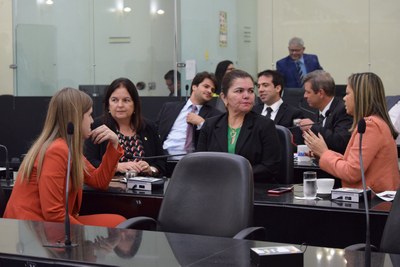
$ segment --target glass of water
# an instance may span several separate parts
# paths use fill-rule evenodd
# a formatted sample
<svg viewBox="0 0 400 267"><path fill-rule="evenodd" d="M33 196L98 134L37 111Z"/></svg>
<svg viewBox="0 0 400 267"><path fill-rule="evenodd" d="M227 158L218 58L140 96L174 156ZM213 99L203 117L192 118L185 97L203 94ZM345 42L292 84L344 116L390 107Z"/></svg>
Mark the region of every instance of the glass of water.
<svg viewBox="0 0 400 267"><path fill-rule="evenodd" d="M317 195L317 173L314 171L307 171L303 173L303 190L304 198L307 199L315 199Z"/></svg>

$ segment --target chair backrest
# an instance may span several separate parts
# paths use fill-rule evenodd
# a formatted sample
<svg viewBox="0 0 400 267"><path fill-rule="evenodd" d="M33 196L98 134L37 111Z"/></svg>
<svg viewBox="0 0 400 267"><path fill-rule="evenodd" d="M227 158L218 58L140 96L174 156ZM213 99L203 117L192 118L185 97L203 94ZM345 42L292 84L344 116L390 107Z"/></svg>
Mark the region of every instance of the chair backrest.
<svg viewBox="0 0 400 267"><path fill-rule="evenodd" d="M4 191L1 185L0 186L0 218L2 218L6 207L7 201L7 199Z"/></svg>
<svg viewBox="0 0 400 267"><path fill-rule="evenodd" d="M278 125L276 125L276 128L280 142L281 148L281 160L280 164L279 169L278 183L285 184L290 184L294 183L294 164L293 153L292 134L288 128Z"/></svg>
<svg viewBox="0 0 400 267"><path fill-rule="evenodd" d="M252 168L248 160L239 155L220 152L195 152L187 155L180 160L174 170L160 209L158 220L160 231L227 237L232 237L243 229L252 225L253 215L253 177Z"/></svg>
<svg viewBox="0 0 400 267"><path fill-rule="evenodd" d="M392 204L391 210L388 216L383 233L380 246L379 251L387 253L393 253L400 254L400 241L399 243L400 237L400 189L396 192L396 196Z"/></svg>

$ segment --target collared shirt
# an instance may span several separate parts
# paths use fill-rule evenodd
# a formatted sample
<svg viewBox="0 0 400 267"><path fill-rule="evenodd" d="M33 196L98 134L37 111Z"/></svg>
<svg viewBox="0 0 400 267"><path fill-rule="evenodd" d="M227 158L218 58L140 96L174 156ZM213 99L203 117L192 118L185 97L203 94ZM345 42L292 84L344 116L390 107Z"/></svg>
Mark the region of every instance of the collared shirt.
<svg viewBox="0 0 400 267"><path fill-rule="evenodd" d="M267 108L270 107L272 110L270 119L273 120L274 120L276 116L280 106L283 102L282 98L281 100L280 98L279 100L275 102L275 103L270 106L269 106L266 104L264 104L264 107L262 111L261 115L266 116L267 112Z"/></svg>
<svg viewBox="0 0 400 267"><path fill-rule="evenodd" d="M331 101L327 104L323 110L319 112L319 116L320 115L324 116L324 119L322 123L322 127L326 126L325 125L327 114L328 110L329 110L334 98L332 97Z"/></svg>
<svg viewBox="0 0 400 267"><path fill-rule="evenodd" d="M163 149L168 151L168 154L172 155L179 154L184 154L187 152L184 148L186 139L187 123L186 119L188 114L192 111L192 103L189 98L185 105L181 110L172 127L166 139L163 144ZM196 105L197 109L196 114L198 114L203 105ZM177 157L172 157L169 159L177 160L183 157L179 156ZM202 126L198 126L198 128L200 127Z"/></svg>
<svg viewBox="0 0 400 267"><path fill-rule="evenodd" d="M390 109L388 113L389 113L390 118L392 122L392 123L398 132L400 132L400 101L399 101ZM396 140L396 143L399 144L400 144L400 135L399 135Z"/></svg>

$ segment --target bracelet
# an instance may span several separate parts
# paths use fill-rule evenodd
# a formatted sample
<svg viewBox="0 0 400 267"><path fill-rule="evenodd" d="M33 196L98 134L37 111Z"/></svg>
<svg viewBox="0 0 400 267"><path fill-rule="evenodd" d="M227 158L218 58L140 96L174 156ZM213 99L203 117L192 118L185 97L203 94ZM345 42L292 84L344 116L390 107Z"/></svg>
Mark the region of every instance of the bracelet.
<svg viewBox="0 0 400 267"><path fill-rule="evenodd" d="M156 167L152 166L148 167L150 168L152 176L155 177L157 177L159 173L158 169Z"/></svg>

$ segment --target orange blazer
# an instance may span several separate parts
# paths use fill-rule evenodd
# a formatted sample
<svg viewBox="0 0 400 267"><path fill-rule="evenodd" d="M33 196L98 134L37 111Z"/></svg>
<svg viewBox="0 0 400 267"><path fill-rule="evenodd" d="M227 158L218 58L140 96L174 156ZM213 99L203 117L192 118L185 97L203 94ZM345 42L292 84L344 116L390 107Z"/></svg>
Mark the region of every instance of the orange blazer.
<svg viewBox="0 0 400 267"><path fill-rule="evenodd" d="M57 222L64 221L65 211L65 182L67 170L68 147L64 139L58 138L48 147L44 157L40 179L37 176L37 167L38 159L36 159L29 181L21 183L18 176L14 186L4 214L4 218L10 218L28 220L49 221L53 221ZM92 166L86 158L82 158L85 162L87 171L84 175L84 182L90 186L99 189L107 189L116 169L119 158L123 155L123 150L119 145L117 150L112 145L108 145L103 161L97 169ZM72 187L70 182L69 191L69 214L71 223L81 224L78 219L82 198L82 188L76 191Z"/></svg>
<svg viewBox="0 0 400 267"><path fill-rule="evenodd" d="M378 193L389 190L394 191L398 189L400 183L400 179L396 144L386 123L380 118L376 116L365 117L366 125L366 130L363 136L362 145L362 154L365 173L366 183L372 190ZM356 129L352 134L351 138L343 155L330 150L327 151L322 154L319 162L320 168L334 176L341 179L343 187L362 188L362 184L359 157L359 135Z"/></svg>

